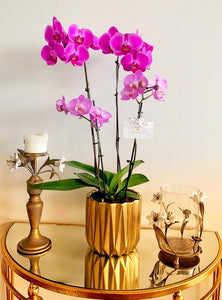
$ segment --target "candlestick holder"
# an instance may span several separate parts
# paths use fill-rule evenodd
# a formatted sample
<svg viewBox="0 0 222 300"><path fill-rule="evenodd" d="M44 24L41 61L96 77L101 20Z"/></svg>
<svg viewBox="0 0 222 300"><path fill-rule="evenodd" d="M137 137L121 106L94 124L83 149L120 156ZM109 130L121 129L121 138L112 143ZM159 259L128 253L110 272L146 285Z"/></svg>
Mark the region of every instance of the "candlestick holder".
<svg viewBox="0 0 222 300"><path fill-rule="evenodd" d="M30 231L29 235L18 243L17 248L18 252L25 254L35 254L47 251L51 248L51 240L46 237L41 235L39 228L40 221L42 213L43 207L43 202L40 197L42 191L38 189L34 189L32 185L38 184L43 182L37 171L37 161L38 157L45 156L48 154L46 153L26 153L19 150L26 159L26 163L29 163L33 170L33 173L27 182L27 191L29 195L29 199L26 205L27 212L30 226Z"/></svg>

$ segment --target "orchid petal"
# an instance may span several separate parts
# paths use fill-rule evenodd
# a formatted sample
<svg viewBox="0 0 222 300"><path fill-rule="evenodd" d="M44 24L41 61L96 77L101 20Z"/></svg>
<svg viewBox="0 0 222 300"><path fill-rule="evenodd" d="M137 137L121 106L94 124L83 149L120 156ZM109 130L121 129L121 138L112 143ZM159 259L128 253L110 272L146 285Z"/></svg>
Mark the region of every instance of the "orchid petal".
<svg viewBox="0 0 222 300"><path fill-rule="evenodd" d="M92 101L84 96L85 95L80 95L78 98L74 99L73 99L68 103L67 107L71 115L80 116L85 115L89 113L92 106Z"/></svg>
<svg viewBox="0 0 222 300"><path fill-rule="evenodd" d="M143 43L143 42L140 36L139 36L136 34L132 33L128 35L128 41L131 46L132 49L135 50L139 50L141 47Z"/></svg>
<svg viewBox="0 0 222 300"><path fill-rule="evenodd" d="M112 49L110 47L110 43L109 45L110 39L110 35L108 33L104 33L99 39L99 45L103 53L106 54L113 53Z"/></svg>

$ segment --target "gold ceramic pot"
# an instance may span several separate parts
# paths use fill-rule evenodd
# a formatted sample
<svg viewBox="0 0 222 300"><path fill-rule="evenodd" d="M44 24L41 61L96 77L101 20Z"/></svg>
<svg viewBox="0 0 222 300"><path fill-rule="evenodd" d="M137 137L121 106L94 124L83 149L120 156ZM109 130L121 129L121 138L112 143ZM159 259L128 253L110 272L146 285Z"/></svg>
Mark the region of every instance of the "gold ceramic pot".
<svg viewBox="0 0 222 300"><path fill-rule="evenodd" d="M116 256L120 256L126 254L128 254L135 249L139 241L140 235L141 207L141 199L123 203L116 203L98 202L91 197L93 191L86 196L86 238L91 249L101 255Z"/></svg>

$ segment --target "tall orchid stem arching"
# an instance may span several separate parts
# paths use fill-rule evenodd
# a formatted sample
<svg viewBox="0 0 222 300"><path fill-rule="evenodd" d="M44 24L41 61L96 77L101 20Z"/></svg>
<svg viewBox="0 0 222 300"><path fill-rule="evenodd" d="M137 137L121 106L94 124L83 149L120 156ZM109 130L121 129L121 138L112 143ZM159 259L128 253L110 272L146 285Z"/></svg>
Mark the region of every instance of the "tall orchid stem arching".
<svg viewBox="0 0 222 300"><path fill-rule="evenodd" d="M83 28L81 29L75 24L70 25L66 33L60 22L53 16L53 24L46 27L45 32L45 40L49 43L42 48L41 55L48 65L55 65L59 59L65 63L70 63L75 67L84 67L85 87L86 97L82 94L66 103L66 100L64 96L56 102L57 111L79 117L79 119L86 119L90 124L93 148L94 164L93 166L73 160L60 162L82 171L74 174L77 178L66 179L40 184L35 188L54 190L72 190L84 187L94 187L98 189L97 196L97 201L116 202L122 203L126 201L130 201L140 198L138 194L129 188L150 181L145 175L139 173L133 174L134 169L143 163L143 160L136 160L137 146L137 140L133 137L133 145L130 159L126 159L127 165L122 169L120 155L120 144L119 91L119 77L121 68L125 71L131 73L124 78L124 87L121 91L121 100L130 100L134 101L138 104L137 115L137 119L141 119L143 102L151 96L158 101L164 101L165 92L167 87L167 83L165 79L160 79L157 75L155 82L149 82L143 73L149 68L152 62L152 55L153 47L142 40L138 32L122 34L117 28L113 26L99 38L94 35L91 30ZM115 143L117 162L116 172L110 172L105 169L100 135L100 128L111 119L111 114L107 111L101 108L91 99L86 62L89 58L89 49L94 50L101 50L103 54L110 54L115 56L115 126L116 132ZM138 96L141 96L141 100L138 100ZM55 159L54 163L60 161Z"/></svg>
<svg viewBox="0 0 222 300"><path fill-rule="evenodd" d="M94 126L90 120L91 128L92 141L93 145L94 161L95 175L98 181L98 185L100 190L101 190L101 188L99 176L99 169L101 168L102 175L103 193L102 192L103 195L102 199L106 200L104 199L106 198L105 191L105 182L104 167L102 150L98 124L96 120ZM86 86L85 90L87 93L88 98L91 99L90 92L86 63L84 61L84 70ZM92 103L95 108L95 100L92 100ZM97 141L95 139L95 135L94 130L96 131ZM96 152L96 145L98 146L98 150ZM97 159L98 156L98 161ZM98 155L97 153L98 151Z"/></svg>
<svg viewBox="0 0 222 300"><path fill-rule="evenodd" d="M135 137L134 140L132 151L131 158L129 162L129 169L127 179L127 180L124 190L125 188L125 198L126 196L127 190L129 182L129 180L133 171L134 165L136 159L137 147L137 140ZM142 114L142 109L144 97L142 94L142 98L141 101L138 101L137 99L138 107L137 119L141 119L140 118Z"/></svg>
<svg viewBox="0 0 222 300"><path fill-rule="evenodd" d="M120 136L119 131L119 106L118 99L119 91L118 93L119 76L119 72L120 66L119 62L119 58L118 56L115 62L116 64L116 85L115 98L116 116L116 145L117 163L117 172L119 172L121 168L120 154L119 151Z"/></svg>
<svg viewBox="0 0 222 300"><path fill-rule="evenodd" d="M99 170L97 161L96 146L95 136L93 127L91 125L91 132L93 148L94 160L95 175L98 180L99 180ZM88 77L86 64L84 61L84 71L86 86L85 90L89 99L91 99L90 92ZM95 106L95 101L93 101L93 105Z"/></svg>

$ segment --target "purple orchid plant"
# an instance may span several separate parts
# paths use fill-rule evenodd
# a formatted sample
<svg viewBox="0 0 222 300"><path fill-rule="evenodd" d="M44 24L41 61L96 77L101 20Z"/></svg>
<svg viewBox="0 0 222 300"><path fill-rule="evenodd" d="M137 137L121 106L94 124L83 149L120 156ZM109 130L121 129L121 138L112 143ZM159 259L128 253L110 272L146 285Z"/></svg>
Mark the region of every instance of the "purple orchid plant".
<svg viewBox="0 0 222 300"><path fill-rule="evenodd" d="M149 81L144 74L150 67L152 63L152 55L153 47L144 41L139 33L121 33L117 28L113 26L99 37L95 36L90 29L80 29L76 24L70 25L67 33L56 17L53 17L53 24L46 27L45 32L45 39L47 43L42 49L41 56L49 66L53 66L60 60L67 64L70 63L75 67L84 67L85 84L85 96L83 93L67 102L64 95L57 101L56 106L57 111L76 116L89 122L91 131L93 152L94 156L94 164L93 166L76 161L64 161L64 157L61 163L83 170L83 173L76 173L77 178L67 179L42 183L38 187L42 189L57 190L71 190L88 186L96 187L98 191L97 195L100 201L113 202L123 202L138 198L138 194L128 188L148 181L148 178L142 174L133 174L133 169L144 162L141 160L136 160L137 140L134 138L131 156L126 165L122 169L119 148L120 137L119 130L119 94L121 95L121 100L127 101L132 100L138 104L137 115L137 119L141 119L143 102L152 96L155 100L164 101L168 82L157 75L155 81ZM91 99L86 63L90 56L90 51L101 51L103 55L109 54L115 57L116 82L114 103L116 111L115 128L116 132L115 143L117 162L117 168L115 173L104 170L103 156L100 135L100 130L103 125L111 120L111 113L96 105L95 100ZM127 74L124 79L121 94L119 91L119 74L121 67Z"/></svg>

